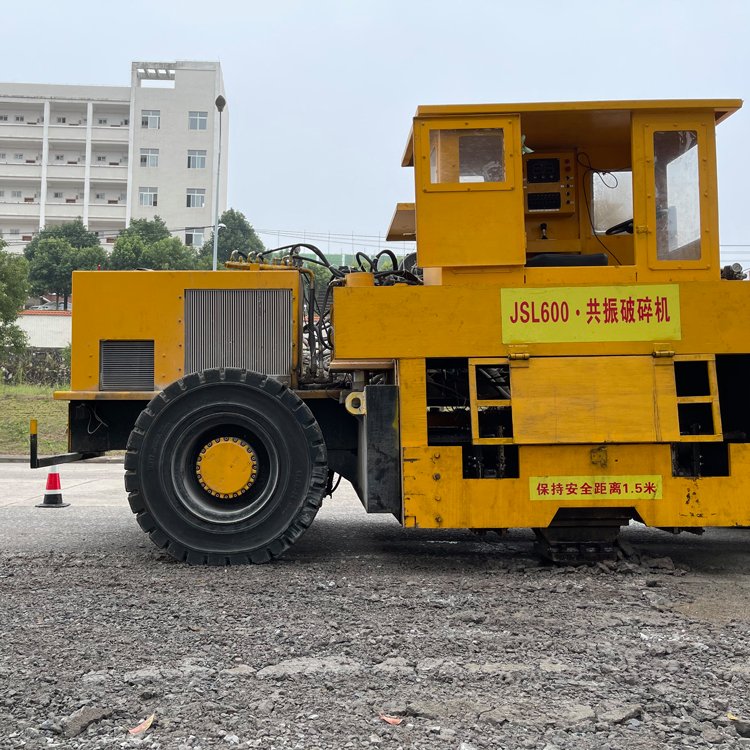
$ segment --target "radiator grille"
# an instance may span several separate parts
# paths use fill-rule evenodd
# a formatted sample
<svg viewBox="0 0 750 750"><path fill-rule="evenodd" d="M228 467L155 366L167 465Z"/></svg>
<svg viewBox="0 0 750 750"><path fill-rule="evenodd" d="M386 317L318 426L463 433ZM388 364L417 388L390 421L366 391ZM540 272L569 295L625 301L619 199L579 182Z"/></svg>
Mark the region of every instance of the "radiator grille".
<svg viewBox="0 0 750 750"><path fill-rule="evenodd" d="M292 366L292 290L185 290L185 373L194 372L213 367L237 367L275 376L289 376Z"/></svg>
<svg viewBox="0 0 750 750"><path fill-rule="evenodd" d="M100 391L154 391L154 340L101 340L100 345Z"/></svg>

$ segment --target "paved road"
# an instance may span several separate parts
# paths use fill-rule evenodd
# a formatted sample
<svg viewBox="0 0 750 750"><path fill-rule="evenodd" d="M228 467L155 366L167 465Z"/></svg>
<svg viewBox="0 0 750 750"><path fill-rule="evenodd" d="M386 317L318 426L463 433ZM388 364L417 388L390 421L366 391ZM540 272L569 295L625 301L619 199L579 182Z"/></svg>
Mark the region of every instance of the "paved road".
<svg viewBox="0 0 750 750"><path fill-rule="evenodd" d="M73 500L76 505L94 506L122 506L126 499L123 483L123 463L79 463L59 466L66 502ZM28 506L40 502L43 496L48 469L30 470L26 464L12 463L0 463L0 508L11 506Z"/></svg>
<svg viewBox="0 0 750 750"><path fill-rule="evenodd" d="M96 551L137 549L136 556L158 554L139 529L129 509L123 483L123 464L75 464L60 467L64 499L71 504L68 509L42 510L34 507L42 501L47 469L31 470L21 464L0 464L0 549L7 551ZM286 556L291 559L354 556L365 554L419 554L420 550L451 556L451 551L510 559L517 555L532 555L533 535L529 530L514 530L502 540L483 542L469 531L403 530L392 516L366 515L351 486L344 481L334 497L327 499L312 528ZM728 529L710 529L703 537L687 534L673 536L635 524L624 531L623 536L641 551L653 557L670 556L675 562L697 570L750 571L750 530Z"/></svg>

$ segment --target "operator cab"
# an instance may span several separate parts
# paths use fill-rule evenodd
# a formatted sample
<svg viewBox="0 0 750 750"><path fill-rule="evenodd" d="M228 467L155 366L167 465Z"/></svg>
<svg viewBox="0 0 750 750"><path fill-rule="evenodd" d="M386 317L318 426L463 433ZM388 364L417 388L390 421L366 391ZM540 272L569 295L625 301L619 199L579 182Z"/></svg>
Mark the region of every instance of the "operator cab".
<svg viewBox="0 0 750 750"><path fill-rule="evenodd" d="M550 273L611 275L613 280L664 278L664 272L692 278L716 278L719 274L718 210L716 196L715 125L741 106L739 100L695 101L605 102L598 103L426 106L418 109L401 165L415 167L415 204L398 204L387 238L393 240L417 240L417 260L428 284L469 283L474 271L510 273L514 283L517 275L548 277Z"/></svg>

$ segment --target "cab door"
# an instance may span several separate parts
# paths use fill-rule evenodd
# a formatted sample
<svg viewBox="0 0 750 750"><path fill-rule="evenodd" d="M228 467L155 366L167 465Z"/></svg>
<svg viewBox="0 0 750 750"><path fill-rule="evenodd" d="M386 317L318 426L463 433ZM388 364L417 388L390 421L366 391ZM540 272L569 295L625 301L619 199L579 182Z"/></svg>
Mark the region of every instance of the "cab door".
<svg viewBox="0 0 750 750"><path fill-rule="evenodd" d="M633 114L634 225L636 261L641 269L657 271L673 270L705 272L718 267L719 257L714 127L712 113L695 112L676 115L640 113Z"/></svg>
<svg viewBox="0 0 750 750"><path fill-rule="evenodd" d="M414 124L416 199L416 228L418 263L423 267L524 265L525 259L525 237L523 199L523 176L520 119L517 114L497 116L467 116L459 118L416 117Z"/></svg>

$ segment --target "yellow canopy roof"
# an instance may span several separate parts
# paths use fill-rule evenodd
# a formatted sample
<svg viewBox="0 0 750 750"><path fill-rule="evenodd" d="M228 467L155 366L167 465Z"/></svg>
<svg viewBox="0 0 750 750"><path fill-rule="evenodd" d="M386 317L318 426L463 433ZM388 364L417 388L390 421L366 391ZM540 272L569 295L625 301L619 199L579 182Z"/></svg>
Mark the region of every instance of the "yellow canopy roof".
<svg viewBox="0 0 750 750"><path fill-rule="evenodd" d="M698 110L713 111L716 123L720 122L743 106L741 99L700 99L696 100L682 99L678 100L635 100L580 102L494 104L426 105L417 107L416 118L443 118L467 116L487 116L507 114L527 115L549 113L554 113L556 117L555 125L558 132L579 132L583 128L599 127L611 132L612 128L629 127L631 113L638 111L652 111L656 112ZM401 166L413 166L413 129L409 135Z"/></svg>
<svg viewBox="0 0 750 750"><path fill-rule="evenodd" d="M398 203L386 236L386 241L414 241L416 238L416 224L415 203Z"/></svg>

